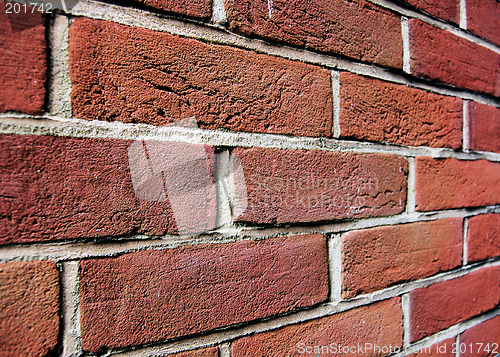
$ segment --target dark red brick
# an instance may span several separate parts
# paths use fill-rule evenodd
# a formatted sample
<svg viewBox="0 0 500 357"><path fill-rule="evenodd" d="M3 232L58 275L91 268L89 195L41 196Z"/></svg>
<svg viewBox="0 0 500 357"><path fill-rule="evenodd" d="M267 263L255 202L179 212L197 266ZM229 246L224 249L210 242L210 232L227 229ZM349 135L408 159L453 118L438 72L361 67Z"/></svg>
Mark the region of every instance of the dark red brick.
<svg viewBox="0 0 500 357"><path fill-rule="evenodd" d="M482 357L497 356L500 351L500 316L497 316L467 330L460 335L460 345L464 344L464 347L460 346L466 351L461 350L460 357Z"/></svg>
<svg viewBox="0 0 500 357"><path fill-rule="evenodd" d="M470 218L468 222L467 241L468 261L473 262L493 258L500 256L500 214L488 214L484 215L481 215Z"/></svg>
<svg viewBox="0 0 500 357"><path fill-rule="evenodd" d="M436 80L450 85L500 97L500 55L480 45L455 35L448 31L436 28L417 19L410 19L409 23L410 31L410 61L411 73L416 76Z"/></svg>
<svg viewBox="0 0 500 357"><path fill-rule="evenodd" d="M442 282L410 292L410 341L415 341L444 329L494 308L500 302L500 267L491 267L479 270L458 278Z"/></svg>
<svg viewBox="0 0 500 357"><path fill-rule="evenodd" d="M219 356L218 349L217 347L209 347L211 348L200 349L189 351L177 353L166 356L164 357L217 357Z"/></svg>
<svg viewBox="0 0 500 357"><path fill-rule="evenodd" d="M452 218L428 222L423 222L393 226L381 227L349 232L342 236L343 271L342 275L343 287L343 298L349 298L362 293L367 293L381 289L397 283L405 282L419 279L460 266L462 261L462 218Z"/></svg>
<svg viewBox="0 0 500 357"><path fill-rule="evenodd" d="M394 350L401 346L402 342L403 330L402 312L399 297L369 305L364 306L345 312L285 327L280 329L243 338L231 343L232 357L277 356L314 356L318 354L332 356L384 356L389 353L377 353L366 350L362 353L358 353L357 345L364 346L369 344ZM325 346L339 349L345 346L357 348L353 353L335 353L334 349L325 350L321 352L320 347L316 351L313 346ZM311 346L310 351L306 350L306 346Z"/></svg>
<svg viewBox="0 0 500 357"><path fill-rule="evenodd" d="M208 129L224 128L236 131L297 135L302 136L330 136L332 124L332 101L331 78L329 71L315 66L228 47L208 44L195 40L182 38L165 33L108 22L80 18L71 25L69 51L73 114L78 118L164 125L176 120L194 116L201 128Z"/></svg>
<svg viewBox="0 0 500 357"><path fill-rule="evenodd" d="M0 135L0 179L3 183L0 187L0 244L33 242L64 239L109 237L143 233L153 235L178 232L178 228L169 199L139 199L135 194L130 170L132 165L135 170L142 168L144 172L149 172L151 163L139 155L133 162L129 162L128 150L133 142L125 140L103 139L84 139L42 136ZM191 144L167 143L172 145L174 150L180 151L178 155L170 158L179 162L174 178L170 177L172 173L166 174L165 179L177 180L180 188L191 185L204 199L191 202L185 213L189 211L194 230L201 228L198 223L209 223L215 228L216 208L215 185L200 187L204 181L203 172L208 172L211 148ZM194 167L195 161L186 163L185 167L180 164L191 157L186 147L209 151L205 161ZM161 175L158 184L161 193L164 189Z"/></svg>
<svg viewBox="0 0 500 357"><path fill-rule="evenodd" d="M276 0L268 2L259 0L224 0L225 6L228 17L230 30L249 36L258 36L265 39L325 52L338 54L363 61L375 63L384 66L402 68L402 47L401 20L399 16L389 11L363 0L354 0L350 1L338 0L325 1L319 0L302 0L294 1Z"/></svg>
<svg viewBox="0 0 500 357"><path fill-rule="evenodd" d="M459 8L459 0L404 0L408 3L426 12L431 15L438 17L447 21L452 22L458 24L459 22L460 9Z"/></svg>
<svg viewBox="0 0 500 357"><path fill-rule="evenodd" d="M2 33L0 40L0 112L14 111L30 114L42 114L44 110L47 57L45 35L45 19L39 11L34 13L21 11L20 13L6 15L5 1L0 1L0 33Z"/></svg>
<svg viewBox="0 0 500 357"><path fill-rule="evenodd" d="M420 211L427 211L467 207L476 207L492 205L500 203L500 191L493 188L500 187L500 163L483 160L458 160L453 158L447 159L435 159L428 157L417 157L415 161L415 176L416 208Z"/></svg>
<svg viewBox="0 0 500 357"><path fill-rule="evenodd" d="M241 216L235 217L236 221L255 223L290 223L324 221L348 218L391 215L404 211L406 199L406 183L407 163L403 158L393 155L344 153L313 150L285 150L265 148L252 148L248 149L236 148L233 152L234 156L239 158L244 172L248 199L248 206Z"/></svg>
<svg viewBox="0 0 500 357"><path fill-rule="evenodd" d="M418 352L406 356L408 357L455 357L456 355L454 351L456 342L456 338L451 338L432 345L428 347L423 348Z"/></svg>
<svg viewBox="0 0 500 357"><path fill-rule="evenodd" d="M191 17L205 19L209 19L211 15L212 0L128 0L132 3L144 5L152 8L170 13L188 16Z"/></svg>
<svg viewBox="0 0 500 357"><path fill-rule="evenodd" d="M256 241L243 241L226 244L208 244L165 250L141 251L114 258L81 261L80 301L83 349L96 352L105 347L117 348L148 343L197 333L290 311L302 307L314 305L327 299L329 290L326 240L322 235L313 234Z"/></svg>
<svg viewBox="0 0 500 357"><path fill-rule="evenodd" d="M50 261L39 261L35 262L17 262L0 264L0 356L46 356L55 351L58 340L59 328L59 275L55 263Z"/></svg>
<svg viewBox="0 0 500 357"><path fill-rule="evenodd" d="M488 40L497 44L500 44L500 3L496 0L466 0L467 29Z"/></svg>
<svg viewBox="0 0 500 357"><path fill-rule="evenodd" d="M386 142L404 145L458 148L462 146L462 100L456 98L439 95L422 90L348 73L343 71L340 76L340 119L341 137L380 142Z"/></svg>
<svg viewBox="0 0 500 357"><path fill-rule="evenodd" d="M500 109L496 107L482 104L470 101L469 104L469 148L473 150L486 151L500 152Z"/></svg>

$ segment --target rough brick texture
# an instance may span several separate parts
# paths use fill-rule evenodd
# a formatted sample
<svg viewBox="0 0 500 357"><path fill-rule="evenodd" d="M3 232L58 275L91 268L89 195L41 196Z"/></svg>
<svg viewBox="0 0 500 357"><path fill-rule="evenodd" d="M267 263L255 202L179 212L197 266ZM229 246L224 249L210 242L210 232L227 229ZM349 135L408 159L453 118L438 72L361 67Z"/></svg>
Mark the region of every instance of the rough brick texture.
<svg viewBox="0 0 500 357"><path fill-rule="evenodd" d="M58 341L59 327L59 274L54 262L48 261L40 261L36 262L24 262L4 263L0 264L0 356L25 356L32 357L48 355L55 350Z"/></svg>
<svg viewBox="0 0 500 357"><path fill-rule="evenodd" d="M500 187L500 163L491 162L484 160L458 160L453 158L447 159L435 159L427 157L417 157L415 161L415 174L416 208L420 211L428 211L453 208L487 206L500 203L500 191L494 188Z"/></svg>
<svg viewBox="0 0 500 357"><path fill-rule="evenodd" d="M454 218L436 221L375 228L348 232L342 236L343 271L342 275L343 287L343 298L349 298L361 293L366 293L384 288L396 283L404 282L423 278L461 265L462 255L462 219Z"/></svg>
<svg viewBox="0 0 500 357"><path fill-rule="evenodd" d="M143 344L196 333L289 311L301 307L315 305L328 297L328 272L326 242L324 237L316 234L272 239L264 241L241 241L236 243L190 246L169 250L145 251L128 254L115 258L89 260L81 262L80 293L80 304L82 320L83 350L96 351L105 347L120 347ZM95 324L96 320L106 320L107 324Z"/></svg>
<svg viewBox="0 0 500 357"><path fill-rule="evenodd" d="M407 355L407 357L456 357L456 353L454 351L455 346L452 344L456 343L456 339L454 337L449 339L445 340L427 347L421 348L419 352Z"/></svg>
<svg viewBox="0 0 500 357"><path fill-rule="evenodd" d="M500 256L500 214L487 214L485 215L481 215L470 218L468 222L467 239L468 262L473 262L483 260Z"/></svg>
<svg viewBox="0 0 500 357"><path fill-rule="evenodd" d="M467 330L460 335L460 344L466 345L465 352L461 351L460 356L463 357L484 357L497 356L500 351L500 316L493 318L471 328Z"/></svg>
<svg viewBox="0 0 500 357"><path fill-rule="evenodd" d="M289 223L322 221L346 218L391 215L402 212L405 206L407 162L402 158L394 155L362 154L316 151L253 148L247 149L237 148L232 152L241 162L245 178L248 200L248 208L235 220L253 223Z"/></svg>
<svg viewBox="0 0 500 357"><path fill-rule="evenodd" d="M6 14L5 2L0 1L0 33L2 33L0 40L0 112L12 111L30 114L42 114L44 109L46 73L46 64L45 18L39 13L30 13Z"/></svg>
<svg viewBox="0 0 500 357"><path fill-rule="evenodd" d="M497 44L500 44L500 3L496 0L466 0L467 29L488 40Z"/></svg>
<svg viewBox="0 0 500 357"><path fill-rule="evenodd" d="M404 0L409 4L414 6L426 12L431 15L435 16L450 22L457 23L459 22L459 11L460 13L459 4L459 0Z"/></svg>
<svg viewBox="0 0 500 357"><path fill-rule="evenodd" d="M69 49L73 115L79 118L164 125L175 120L194 116L200 127L207 129L225 128L230 130L308 136L330 136L332 123L332 99L330 71L302 63L222 46L211 45L200 42L146 29L131 27L109 22L86 19L78 19L71 25Z"/></svg>
<svg viewBox="0 0 500 357"><path fill-rule="evenodd" d="M496 107L470 101L469 104L469 148L473 150L500 152L500 109Z"/></svg>
<svg viewBox="0 0 500 357"><path fill-rule="evenodd" d="M166 356L164 357L217 357L219 356L218 349L217 347L212 347L208 348L182 352Z"/></svg>
<svg viewBox="0 0 500 357"><path fill-rule="evenodd" d="M405 145L458 148L462 145L462 101L458 98L448 97L401 85L356 75L343 71L340 75L340 121L341 137L380 142L386 142Z"/></svg>
<svg viewBox="0 0 500 357"><path fill-rule="evenodd" d="M139 4L159 10L168 12L169 13L178 14L196 18L207 19L211 17L211 12L212 0L127 0L134 4Z"/></svg>
<svg viewBox="0 0 500 357"><path fill-rule="evenodd" d="M153 235L177 232L177 227L169 200L140 200L135 194L131 177L128 150L132 141L108 139L87 139L41 136L0 135L0 180L5 183L0 187L0 244L33 242L51 240L119 236L142 232ZM191 202L190 217L195 227L197 222L211 221L215 227L215 186L197 187L205 178L199 174L210 157L207 153L207 159L197 166L187 165L177 167L172 179L182 185L191 184L204 199ZM136 168L142 165L146 173L149 169L148 162L142 162L139 158L131 164ZM184 152L170 159L180 161L190 157ZM160 175L159 185L163 192ZM189 147L201 147L193 144Z"/></svg>
<svg viewBox="0 0 500 357"><path fill-rule="evenodd" d="M451 85L500 97L500 55L482 46L455 35L447 31L436 28L417 19L411 19L409 23L410 31L410 61L411 73L417 76L436 80Z"/></svg>
<svg viewBox="0 0 500 357"><path fill-rule="evenodd" d="M224 0L229 22L229 29L250 36L256 35L265 39L325 52L333 53L360 60L390 67L402 68L402 46L401 23L400 17L367 1L361 0L346 1L342 0L323 1L319 0L304 0L294 1L276 0L269 2L258 0Z"/></svg>
<svg viewBox="0 0 500 357"><path fill-rule="evenodd" d="M495 307L500 302L500 267L490 267L473 272L459 278L442 282L410 292L410 340L415 341L449 327Z"/></svg>
<svg viewBox="0 0 500 357"><path fill-rule="evenodd" d="M380 346L392 346L393 350L402 344L403 329L402 312L399 298L391 299L338 314L286 327L273 331L239 339L232 343L231 348L233 357L273 356L308 356L325 355L344 356L348 355L359 356L377 356L388 355L370 351L366 354L352 353L337 353L333 350L322 351L307 350L308 346L329 346L333 344L340 348L344 346L355 346L359 344L363 346L367 343Z"/></svg>

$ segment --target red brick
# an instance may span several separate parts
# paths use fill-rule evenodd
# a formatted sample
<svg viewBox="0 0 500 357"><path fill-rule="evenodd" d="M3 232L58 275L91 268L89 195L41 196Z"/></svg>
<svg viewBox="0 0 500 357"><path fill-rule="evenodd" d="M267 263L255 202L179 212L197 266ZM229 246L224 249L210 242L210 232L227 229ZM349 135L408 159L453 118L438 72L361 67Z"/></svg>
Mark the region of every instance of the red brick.
<svg viewBox="0 0 500 357"><path fill-rule="evenodd" d="M209 19L211 15L212 0L131 0L132 3L144 5L152 8L170 13L188 16L191 17L205 19Z"/></svg>
<svg viewBox="0 0 500 357"><path fill-rule="evenodd" d="M392 348L392 352L401 346L403 333L402 311L399 298L392 299L361 307L338 314L317 319L240 339L232 343L231 348L233 357L254 356L314 356L318 354L332 356L384 356L389 353L373 353L373 351L358 353L357 348L358 344L364 347L366 343L381 347ZM338 348L355 346L356 350L354 353L335 353L334 347ZM329 352L318 350L307 351L305 346L323 346L332 347Z"/></svg>
<svg viewBox="0 0 500 357"><path fill-rule="evenodd" d="M417 19L411 19L409 23L410 31L410 61L411 73L416 76L437 80L450 85L496 96L500 96L500 54L444 30L436 28Z"/></svg>
<svg viewBox="0 0 500 357"><path fill-rule="evenodd" d="M0 356L45 356L55 351L58 340L59 328L59 274L54 262L48 261L39 261L35 262L17 262L0 264Z"/></svg>
<svg viewBox="0 0 500 357"><path fill-rule="evenodd" d="M248 199L248 206L241 216L234 218L238 221L254 223L290 223L323 221L347 218L392 215L404 211L406 199L406 183L407 163L403 158L393 155L344 153L313 150L285 150L262 148L252 148L248 149L236 148L233 152L234 156L239 158L244 172Z"/></svg>
<svg viewBox="0 0 500 357"><path fill-rule="evenodd" d="M410 292L410 341L415 341L444 329L494 308L500 302L500 269L496 267L490 267L473 272L459 278L442 282Z"/></svg>
<svg viewBox="0 0 500 357"><path fill-rule="evenodd" d="M496 0L466 0L467 29L488 40L497 44L500 44L500 3Z"/></svg>
<svg viewBox="0 0 500 357"><path fill-rule="evenodd" d="M418 352L406 356L408 357L455 357L454 349L456 346L456 338L451 338L446 340L445 340L422 349Z"/></svg>
<svg viewBox="0 0 500 357"><path fill-rule="evenodd" d="M268 40L275 41L319 51L338 54L363 61L375 63L384 66L402 68L402 47L401 20L399 16L364 0L354 0L350 1L338 0L325 1L319 0L301 0L295 1L275 0L271 2L256 0L224 0L229 23L230 30L249 36L255 35ZM271 10L272 16L268 16Z"/></svg>
<svg viewBox="0 0 500 357"><path fill-rule="evenodd" d="M487 214L485 215L481 215L470 218L468 222L467 240L468 250L468 261L473 262L493 258L500 256L500 214Z"/></svg>
<svg viewBox="0 0 500 357"><path fill-rule="evenodd" d="M422 90L344 72L340 76L340 119L341 137L380 142L386 142L404 145L458 148L462 145L462 101L458 98L443 96Z"/></svg>
<svg viewBox="0 0 500 357"><path fill-rule="evenodd" d="M491 205L500 203L500 191L493 188L500 187L500 163L491 162L484 160L458 160L453 158L447 159L435 159L428 157L417 157L415 161L415 176L416 208L420 211L427 211L467 207L475 207Z"/></svg>
<svg viewBox="0 0 500 357"><path fill-rule="evenodd" d="M330 136L332 123L332 100L330 72L322 68L298 62L218 45L207 44L196 40L182 38L165 33L108 22L80 18L71 25L69 51L73 114L79 118L164 125L176 120L194 116L201 128L208 129L224 128L236 131L297 135L302 136Z"/></svg>
<svg viewBox="0 0 500 357"><path fill-rule="evenodd" d="M469 148L473 150L486 151L500 152L500 109L496 107L486 105L471 101L469 104Z"/></svg>
<svg viewBox="0 0 500 357"><path fill-rule="evenodd" d="M0 1L0 33L2 33L0 40L0 112L14 111L30 114L42 114L44 110L46 73L47 59L45 33L45 19L40 12L32 13L23 11L17 14L6 15L5 2Z"/></svg>
<svg viewBox="0 0 500 357"><path fill-rule="evenodd" d="M290 311L302 307L311 306L327 299L329 290L326 240L320 234L277 238L264 241L243 241L227 244L211 244L181 247L176 249L145 251L127 254L116 258L88 260L81 263L80 300L83 349L94 352L106 347L116 348L143 344L197 333Z"/></svg>
<svg viewBox="0 0 500 357"><path fill-rule="evenodd" d="M217 347L209 347L211 348L200 349L189 351L177 353L166 356L164 357L217 357L219 356Z"/></svg>
<svg viewBox="0 0 500 357"><path fill-rule="evenodd" d="M497 356L500 351L500 316L493 318L471 328L467 330L460 335L460 344L465 346L459 346L466 350L460 353L460 357L480 357Z"/></svg>
<svg viewBox="0 0 500 357"><path fill-rule="evenodd" d="M130 169L142 166L149 171L148 163L138 157L133 163L129 163L128 150L133 142L125 140L103 139L85 139L43 136L0 135L0 181L4 183L0 188L0 244L32 242L65 239L108 237L143 233L153 235L178 232L178 226L175 220L169 199L161 201L140 199L135 195ZM191 213L193 228L198 227L198 222L210 222L215 227L216 209L215 186L199 187L203 181L200 172L209 170L201 163L195 167L191 165L179 166L175 173L175 178L181 185L192 185L206 199L193 202L187 208ZM174 149L196 148L204 150L204 146L172 143ZM185 152L178 155L179 163L191 156ZM159 186L162 193L164 187L160 178ZM211 160L208 153L206 162Z"/></svg>
<svg viewBox="0 0 500 357"><path fill-rule="evenodd" d="M343 270L342 278L343 282L343 298L349 298L361 293L376 291L394 284L419 279L460 266L462 258L462 218L452 218L434 221L383 227L348 232L342 236Z"/></svg>
<svg viewBox="0 0 500 357"><path fill-rule="evenodd" d="M404 0L408 3L426 12L431 15L438 17L447 21L452 22L458 24L459 20L459 0Z"/></svg>

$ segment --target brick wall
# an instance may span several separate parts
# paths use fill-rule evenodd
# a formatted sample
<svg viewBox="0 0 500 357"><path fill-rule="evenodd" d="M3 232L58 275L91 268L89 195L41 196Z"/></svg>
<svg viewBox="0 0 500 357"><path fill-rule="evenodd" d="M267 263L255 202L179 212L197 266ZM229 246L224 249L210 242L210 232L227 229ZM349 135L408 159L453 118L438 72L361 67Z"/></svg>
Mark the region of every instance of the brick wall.
<svg viewBox="0 0 500 357"><path fill-rule="evenodd" d="M361 0L192 0L71 1L50 3L54 11L46 14L47 2L32 6L0 0L0 356L166 356L189 357L286 356L494 356L500 352L500 6L497 0L397 1Z"/></svg>

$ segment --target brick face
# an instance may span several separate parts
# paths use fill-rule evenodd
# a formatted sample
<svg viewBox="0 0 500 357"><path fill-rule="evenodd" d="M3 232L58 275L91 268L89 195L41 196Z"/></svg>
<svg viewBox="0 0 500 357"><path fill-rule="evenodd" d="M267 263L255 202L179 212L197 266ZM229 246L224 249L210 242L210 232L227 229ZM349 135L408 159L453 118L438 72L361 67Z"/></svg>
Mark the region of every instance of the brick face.
<svg viewBox="0 0 500 357"><path fill-rule="evenodd" d="M496 107L470 101L469 104L469 148L473 150L486 151L500 152L500 126L500 109Z"/></svg>
<svg viewBox="0 0 500 357"><path fill-rule="evenodd" d="M313 356L326 353L305 350L309 346L329 346L333 343L338 347L363 345L368 342L378 346L392 347L392 351L402 345L403 329L402 313L399 297L318 319L285 327L280 329L243 338L231 343L232 357L255 356ZM356 356L380 356L388 354L375 353L371 351L363 353L335 353L333 349L326 355L341 356L351 355Z"/></svg>
<svg viewBox="0 0 500 357"><path fill-rule="evenodd" d="M394 155L360 154L334 152L253 148L247 149L237 148L232 153L240 159L244 174L248 196L248 206L241 216L235 217L237 221L253 223L289 223L322 221L347 218L392 215L404 211L406 199L406 183L407 163L403 158Z"/></svg>
<svg viewBox="0 0 500 357"><path fill-rule="evenodd" d="M468 224L467 236L468 254L468 261L473 262L483 260L500 256L500 214L487 214L473 217L469 219Z"/></svg>
<svg viewBox="0 0 500 357"><path fill-rule="evenodd" d="M402 46L401 23L400 17L367 1L361 0L348 1L340 0L325 1L317 0L309 0L289 1L281 0L269 2L258 0L246 0L242 1L224 0L229 22L230 30L249 36L258 36L265 39L325 52L338 54L363 61L375 63L384 66L402 68Z"/></svg>
<svg viewBox="0 0 500 357"><path fill-rule="evenodd" d="M35 262L0 263L0 356L45 356L55 351L58 340L59 328L59 274L54 262L48 261L39 261Z"/></svg>
<svg viewBox="0 0 500 357"><path fill-rule="evenodd" d="M500 3L496 0L466 0L467 29L488 40L497 44L500 44Z"/></svg>
<svg viewBox="0 0 500 357"><path fill-rule="evenodd" d="M462 145L462 104L461 99L443 96L421 90L345 72L340 74L340 121L341 137L380 142L386 142L405 145L458 148Z"/></svg>
<svg viewBox="0 0 500 357"><path fill-rule="evenodd" d="M149 163L139 157L131 164L128 154L132 141L108 139L81 139L64 137L0 135L0 179L5 183L0 188L0 244L33 242L64 239L108 237L142 233L153 235L179 232L169 200L139 199L135 193L131 176L131 167L149 169ZM208 222L215 228L215 185L204 187L203 166L211 158L207 153L207 160L196 167L188 165L177 167L175 180L182 185L189 184L198 189L199 194L206 199L191 202L190 215L194 227L200 222ZM183 144L172 144L174 149L182 152L177 156L172 156L169 160L178 162L189 157ZM210 147L186 144L188 148L194 148L210 150ZM164 190L160 180L160 192Z"/></svg>
<svg viewBox="0 0 500 357"><path fill-rule="evenodd" d="M30 13L6 14L5 2L0 0L0 31L2 35L0 39L0 112L14 111L30 114L42 114L44 110L46 74L47 59L46 61L45 18L39 13Z"/></svg>
<svg viewBox="0 0 500 357"><path fill-rule="evenodd" d="M189 351L177 353L166 356L164 357L217 357L219 356L218 349L217 347L209 347L211 348L200 349Z"/></svg>
<svg viewBox="0 0 500 357"><path fill-rule="evenodd" d="M421 349L417 353L409 354L408 357L456 357L454 351L456 340L454 337L449 339L445 340L427 347Z"/></svg>
<svg viewBox="0 0 500 357"><path fill-rule="evenodd" d="M409 20L410 34L410 70L413 75L439 81L450 85L500 97L500 55L482 46L455 35L447 31L436 28L417 19ZM474 56L469 55L474 52Z"/></svg>
<svg viewBox="0 0 500 357"><path fill-rule="evenodd" d="M495 307L500 302L500 269L496 267L490 267L473 272L459 278L442 282L410 292L410 338L412 342L433 334L448 327L482 313Z"/></svg>
<svg viewBox="0 0 500 357"><path fill-rule="evenodd" d="M306 136L331 136L332 116L331 72L316 66L222 46L212 45L155 31L88 19L78 19L71 25L69 51L73 115L78 118L164 125L176 120L195 116L199 126L205 129L223 128L238 131Z"/></svg>
<svg viewBox="0 0 500 357"><path fill-rule="evenodd" d="M383 227L348 232L342 236L343 271L342 275L343 287L343 298L350 298L358 294L376 291L394 284L423 278L461 265L462 255L462 219L455 218L434 221Z"/></svg>
<svg viewBox="0 0 500 357"><path fill-rule="evenodd" d="M496 204L500 202L500 191L492 188L500 187L500 164L483 160L476 160L472 161L452 159L435 159L427 157L417 157L415 161L415 176L416 208L420 211L427 211L466 207L476 207Z"/></svg>
<svg viewBox="0 0 500 357"><path fill-rule="evenodd" d="M96 352L105 347L117 348L148 343L201 332L237 323L241 323L316 304L327 299L329 290L326 239L321 235L313 234L258 241L242 241L234 243L191 246L168 250L145 251L127 254L116 258L87 260L81 263L80 291L80 305L82 320L82 337L84 350ZM108 322L104 325L94 323L102 318Z"/></svg>
<svg viewBox="0 0 500 357"><path fill-rule="evenodd" d="M459 0L406 0L407 3L416 7L432 15L440 18L450 22L457 23L458 25L459 19Z"/></svg>
<svg viewBox="0 0 500 357"><path fill-rule="evenodd" d="M128 0L133 3L142 5L175 14L184 15L191 17L199 18L204 19L209 19L211 15L212 0Z"/></svg>
<svg viewBox="0 0 500 357"><path fill-rule="evenodd" d="M500 316L497 316L467 330L460 335L460 344L464 344L466 348L465 352L461 351L460 356L463 357L484 357L497 356L500 351Z"/></svg>

